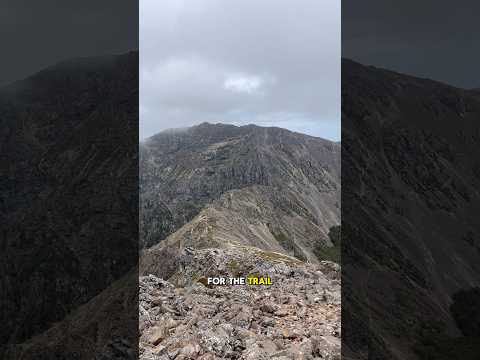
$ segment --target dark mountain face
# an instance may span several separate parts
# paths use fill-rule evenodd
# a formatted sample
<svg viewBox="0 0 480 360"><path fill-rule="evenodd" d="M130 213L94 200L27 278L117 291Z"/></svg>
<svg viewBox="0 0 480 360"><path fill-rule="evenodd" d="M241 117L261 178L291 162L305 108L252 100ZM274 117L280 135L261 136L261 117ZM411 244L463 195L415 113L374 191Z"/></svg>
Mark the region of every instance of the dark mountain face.
<svg viewBox="0 0 480 360"><path fill-rule="evenodd" d="M63 318L70 310L92 298L112 282L130 270L137 262L137 227L138 89L138 52L123 55L94 59L77 59L51 67L31 77L0 89L0 216L1 220L0 265L0 319L2 326L0 333L0 344L19 343L44 330L53 322Z"/></svg>
<svg viewBox="0 0 480 360"><path fill-rule="evenodd" d="M382 358L397 359L418 359L429 340L446 336L458 336L459 332L449 308L454 294L459 290L479 285L480 261L480 227L478 220L480 197L480 161L478 155L480 143L480 102L477 93L452 87L429 80L420 79L362 65L346 60L342 64L342 215L343 318L345 324L354 324L343 332L343 352L346 359Z"/></svg>
<svg viewBox="0 0 480 360"><path fill-rule="evenodd" d="M339 223L340 207L340 144L276 128L264 128L252 125L240 127L229 125L205 123L188 129L165 131L145 141L141 146L140 158L141 238L142 246L147 247L157 244L178 230L171 240L194 246L217 247L222 243L232 242L284 251L309 259L315 259L314 251L315 243L329 245L328 230ZM206 226L212 233L201 230Z"/></svg>

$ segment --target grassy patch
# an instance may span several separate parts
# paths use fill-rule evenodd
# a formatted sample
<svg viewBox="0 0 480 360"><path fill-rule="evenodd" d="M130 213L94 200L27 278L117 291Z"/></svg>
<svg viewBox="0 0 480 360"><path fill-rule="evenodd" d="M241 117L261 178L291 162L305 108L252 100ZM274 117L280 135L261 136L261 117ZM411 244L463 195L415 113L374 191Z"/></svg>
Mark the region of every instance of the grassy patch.
<svg viewBox="0 0 480 360"><path fill-rule="evenodd" d="M330 228L328 235L333 246L317 245L314 249L314 253L319 260L326 260L333 261L340 264L341 256L341 226L335 226Z"/></svg>
<svg viewBox="0 0 480 360"><path fill-rule="evenodd" d="M293 252L293 256L297 258L302 261L306 261L307 259L301 248L297 245L284 233L280 230L281 231L274 231L270 230L277 241L281 246L283 248L289 252Z"/></svg>
<svg viewBox="0 0 480 360"><path fill-rule="evenodd" d="M290 240L282 231L277 231L279 232L272 232L272 233L274 237L281 246L285 249L291 251L294 249Z"/></svg>
<svg viewBox="0 0 480 360"><path fill-rule="evenodd" d="M341 257L341 248L335 245L335 246L330 247L324 246L318 246L314 249L314 253L316 257L320 260L327 260L332 261L338 263L340 263Z"/></svg>

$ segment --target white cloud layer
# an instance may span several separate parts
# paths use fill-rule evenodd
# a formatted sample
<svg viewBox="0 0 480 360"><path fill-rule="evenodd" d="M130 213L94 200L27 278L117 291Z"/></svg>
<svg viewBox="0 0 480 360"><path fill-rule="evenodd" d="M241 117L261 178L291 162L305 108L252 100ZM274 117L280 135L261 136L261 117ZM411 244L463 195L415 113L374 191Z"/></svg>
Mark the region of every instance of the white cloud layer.
<svg viewBox="0 0 480 360"><path fill-rule="evenodd" d="M260 1L248 0L239 1L233 0L140 0L140 137L145 138L167 128L189 126L206 121L239 124L255 123L261 125L278 126L336 140L340 138L340 0L264 0Z"/></svg>
<svg viewBox="0 0 480 360"><path fill-rule="evenodd" d="M226 89L234 92L252 94L257 94L261 93L261 88L264 82L262 78L257 76L239 75L231 75L227 77L224 83L225 90Z"/></svg>

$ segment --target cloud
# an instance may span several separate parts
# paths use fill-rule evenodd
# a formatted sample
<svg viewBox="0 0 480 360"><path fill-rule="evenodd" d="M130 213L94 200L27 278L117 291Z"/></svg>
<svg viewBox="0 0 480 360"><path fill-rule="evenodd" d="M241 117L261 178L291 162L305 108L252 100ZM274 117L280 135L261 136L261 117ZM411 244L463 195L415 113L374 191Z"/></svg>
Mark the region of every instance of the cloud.
<svg viewBox="0 0 480 360"><path fill-rule="evenodd" d="M240 75L232 75L228 76L224 83L225 89L235 92L241 93L254 94L261 94L261 88L264 84L264 80L260 77L256 76Z"/></svg>
<svg viewBox="0 0 480 360"><path fill-rule="evenodd" d="M142 139L166 128L191 125L207 121L241 124L262 122L294 129L296 122L312 125L304 130L315 135L339 139L340 132L340 2L332 0L300 0L293 6L291 1L281 0L246 1L204 0L193 1L165 0L140 0L140 132ZM322 128L332 129L325 133L317 133ZM321 123L329 126L316 126Z"/></svg>
<svg viewBox="0 0 480 360"><path fill-rule="evenodd" d="M453 8L451 3L432 0L416 1L397 1L393 7L391 1L377 0L363 1L349 0L343 2L343 20L342 38L343 56L363 63L417 76L430 78L460 87L471 88L480 86L477 74L480 57L480 48L476 46L478 30L478 14L480 10L480 2L471 0Z"/></svg>

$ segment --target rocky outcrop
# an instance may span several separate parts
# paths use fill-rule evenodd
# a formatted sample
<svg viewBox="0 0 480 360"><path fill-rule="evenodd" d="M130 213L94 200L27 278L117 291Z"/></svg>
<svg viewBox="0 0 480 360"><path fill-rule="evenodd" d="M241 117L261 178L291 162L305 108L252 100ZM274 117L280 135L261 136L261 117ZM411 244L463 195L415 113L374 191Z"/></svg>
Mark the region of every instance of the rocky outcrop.
<svg viewBox="0 0 480 360"><path fill-rule="evenodd" d="M178 268L169 274L160 268L148 275L140 278L140 357L145 360L176 359L219 359L223 358L240 359L340 359L340 277L339 266L334 263L307 264L279 253L262 251L252 247L239 247L226 250L218 249L195 250L187 248L177 252ZM273 285L208 285L208 276L227 277L246 277L251 274L270 276ZM160 276L168 276L164 280Z"/></svg>

